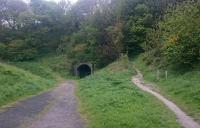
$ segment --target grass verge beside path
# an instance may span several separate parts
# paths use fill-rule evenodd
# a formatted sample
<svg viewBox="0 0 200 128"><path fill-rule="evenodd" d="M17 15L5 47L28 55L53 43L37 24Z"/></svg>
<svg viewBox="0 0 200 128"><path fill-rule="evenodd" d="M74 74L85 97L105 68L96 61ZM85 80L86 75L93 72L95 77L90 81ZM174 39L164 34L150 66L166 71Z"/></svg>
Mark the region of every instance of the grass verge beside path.
<svg viewBox="0 0 200 128"><path fill-rule="evenodd" d="M148 66L145 65L142 59L142 56L141 56L134 60L134 62L136 66L143 74L145 79L149 81L150 82L155 83L156 87L160 90L162 94L169 98L169 99L173 101L186 112L196 120L200 123L200 70L198 69L191 71L186 72L168 71L168 76L167 81L164 76L157 80L156 75L156 70L154 70L155 68Z"/></svg>
<svg viewBox="0 0 200 128"><path fill-rule="evenodd" d="M50 54L45 56L44 56L32 61L20 62L11 63L11 64L23 69L32 73L39 76L49 79L54 79L59 76L63 78L72 78L72 75L70 74L71 68L71 63L69 59L66 58L68 57L64 55L60 55Z"/></svg>
<svg viewBox="0 0 200 128"><path fill-rule="evenodd" d="M47 90L53 87L57 84L63 80L63 78L67 79L72 78L70 74L70 62L67 61L67 57L63 55L58 55L50 54L50 55L38 58L38 59L30 61L22 62L14 62L0 63L0 106L5 105L6 105L11 102L13 102L22 98L29 96L35 95L39 93Z"/></svg>
<svg viewBox="0 0 200 128"><path fill-rule="evenodd" d="M79 80L77 92L79 97L80 103L80 108L82 113L87 116L88 120L88 128L180 128L179 124L176 121L174 114L169 110L160 102L152 96L139 90L137 87L132 84L131 79L133 74L131 70L127 69L127 68L122 61L115 63L87 78Z"/></svg>
<svg viewBox="0 0 200 128"><path fill-rule="evenodd" d="M38 93L46 90L52 87L56 84L56 81L52 79L46 79L39 76L33 74L24 70L18 68L14 66L9 65L0 63L0 106L2 106L14 101L15 101L24 97L34 95Z"/></svg>

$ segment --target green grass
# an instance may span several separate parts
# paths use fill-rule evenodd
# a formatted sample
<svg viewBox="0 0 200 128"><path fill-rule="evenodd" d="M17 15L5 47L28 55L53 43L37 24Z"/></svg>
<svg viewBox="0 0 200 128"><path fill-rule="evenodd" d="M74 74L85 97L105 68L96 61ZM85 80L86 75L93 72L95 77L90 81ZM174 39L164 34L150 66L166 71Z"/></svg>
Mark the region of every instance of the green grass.
<svg viewBox="0 0 200 128"><path fill-rule="evenodd" d="M181 72L173 71L169 70L168 77L167 81L164 77L162 77L158 80L157 81L156 75L156 71L154 67L145 65L142 59L142 55L135 60L134 61L134 62L136 66L143 74L145 79L150 82L155 83L156 87L160 89L162 94L164 95L175 102L179 106L190 115L194 117L199 123L200 121L200 70L198 69L186 72Z"/></svg>
<svg viewBox="0 0 200 128"><path fill-rule="evenodd" d="M88 128L180 128L179 124L177 124L176 119L173 113L166 108L165 106L152 96L139 90L138 88L131 83L131 78L133 74L131 69L123 63L117 62L100 71L99 71L92 76L90 76L84 79L79 80L77 95L79 96L80 104L80 110L86 117L88 121Z"/></svg>
<svg viewBox="0 0 200 128"><path fill-rule="evenodd" d="M38 62L34 62L34 61L32 62L16 62L12 64L16 66L17 66L17 67L29 72L35 75L48 79L55 79L55 75L56 76L51 69L46 66L45 66Z"/></svg>
<svg viewBox="0 0 200 128"><path fill-rule="evenodd" d="M71 72L70 74L72 66L71 62L72 64L71 60L68 59L66 55L55 55L51 54L49 55L44 57L39 60L40 63L46 67L49 67L53 72L58 74L64 78L73 78Z"/></svg>
<svg viewBox="0 0 200 128"><path fill-rule="evenodd" d="M52 79L46 79L36 75L24 70L18 68L14 66L11 66L7 64L4 64L0 63L0 106L5 105L9 103L17 100L26 96L28 96L33 95L48 89L52 87L56 84L56 81Z"/></svg>
<svg viewBox="0 0 200 128"><path fill-rule="evenodd" d="M0 63L0 106L6 105L11 102L13 102L22 98L33 95L38 94L38 93L49 89L53 87L60 82L65 79L73 78L70 74L70 70L71 66L70 62L67 61L67 57L63 55L57 55L49 54L51 55L44 56L32 61L20 62L14 62Z"/></svg>
<svg viewBox="0 0 200 128"><path fill-rule="evenodd" d="M36 75L50 79L54 78L55 76L57 77L59 76L63 78L73 78L71 74L70 75L71 66L71 62L66 58L68 57L64 55L60 55L51 54L44 56L36 60L24 62L19 62L11 63L18 67L28 71Z"/></svg>

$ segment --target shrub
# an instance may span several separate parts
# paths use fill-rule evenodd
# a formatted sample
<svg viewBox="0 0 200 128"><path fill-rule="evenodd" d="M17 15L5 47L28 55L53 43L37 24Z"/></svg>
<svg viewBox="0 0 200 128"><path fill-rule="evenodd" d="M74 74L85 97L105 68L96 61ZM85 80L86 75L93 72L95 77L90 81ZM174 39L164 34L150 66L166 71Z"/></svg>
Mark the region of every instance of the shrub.
<svg viewBox="0 0 200 128"><path fill-rule="evenodd" d="M200 9L198 8L198 4L194 3L187 2L176 8L176 10L169 12L165 17L165 21L161 22L160 27L164 30L163 35L164 42L163 49L163 53L167 60L172 63L188 64L192 64L199 61L200 53L199 48L200 50L200 23Z"/></svg>
<svg viewBox="0 0 200 128"><path fill-rule="evenodd" d="M3 44L0 45L0 50L1 48L0 54L1 58L14 61L20 61L33 59L37 53L37 49L31 46L30 45L30 44L23 40L19 39L15 40L13 40L8 43L7 45Z"/></svg>
<svg viewBox="0 0 200 128"><path fill-rule="evenodd" d="M199 4L195 2L184 2L183 4L179 5L174 9L174 8L169 9L166 13L163 20L158 25L158 29L155 30L150 32L147 37L146 45L146 49L149 53L153 53L154 55L150 58L155 58L159 57L161 63L162 61L164 65L192 65L196 63L199 63L200 57L200 35L200 17L200 13Z"/></svg>

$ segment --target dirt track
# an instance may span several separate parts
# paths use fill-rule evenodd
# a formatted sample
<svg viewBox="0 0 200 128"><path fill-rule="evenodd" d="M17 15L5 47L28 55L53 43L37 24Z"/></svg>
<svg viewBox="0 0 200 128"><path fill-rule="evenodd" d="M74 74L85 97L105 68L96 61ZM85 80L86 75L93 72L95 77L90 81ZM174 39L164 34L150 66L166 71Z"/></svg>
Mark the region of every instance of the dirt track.
<svg viewBox="0 0 200 128"><path fill-rule="evenodd" d="M175 104L171 101L166 98L159 93L153 90L152 87L149 86L149 84L145 84L145 82L144 82L142 74L138 71L137 70L138 74L137 75L133 77L132 82L136 85L142 90L151 94L157 98L165 104L170 110L174 112L176 116L179 123L185 128L200 128L200 125L196 122L189 116L183 111Z"/></svg>

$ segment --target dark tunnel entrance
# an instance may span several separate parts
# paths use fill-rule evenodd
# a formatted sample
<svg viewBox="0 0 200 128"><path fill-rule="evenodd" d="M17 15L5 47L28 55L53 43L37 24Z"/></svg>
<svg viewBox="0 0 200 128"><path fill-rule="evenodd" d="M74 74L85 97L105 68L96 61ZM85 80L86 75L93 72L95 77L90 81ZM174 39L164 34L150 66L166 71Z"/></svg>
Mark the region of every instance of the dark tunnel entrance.
<svg viewBox="0 0 200 128"><path fill-rule="evenodd" d="M81 65L77 68L77 69L79 77L82 78L92 74L92 70L91 67L85 64Z"/></svg>

